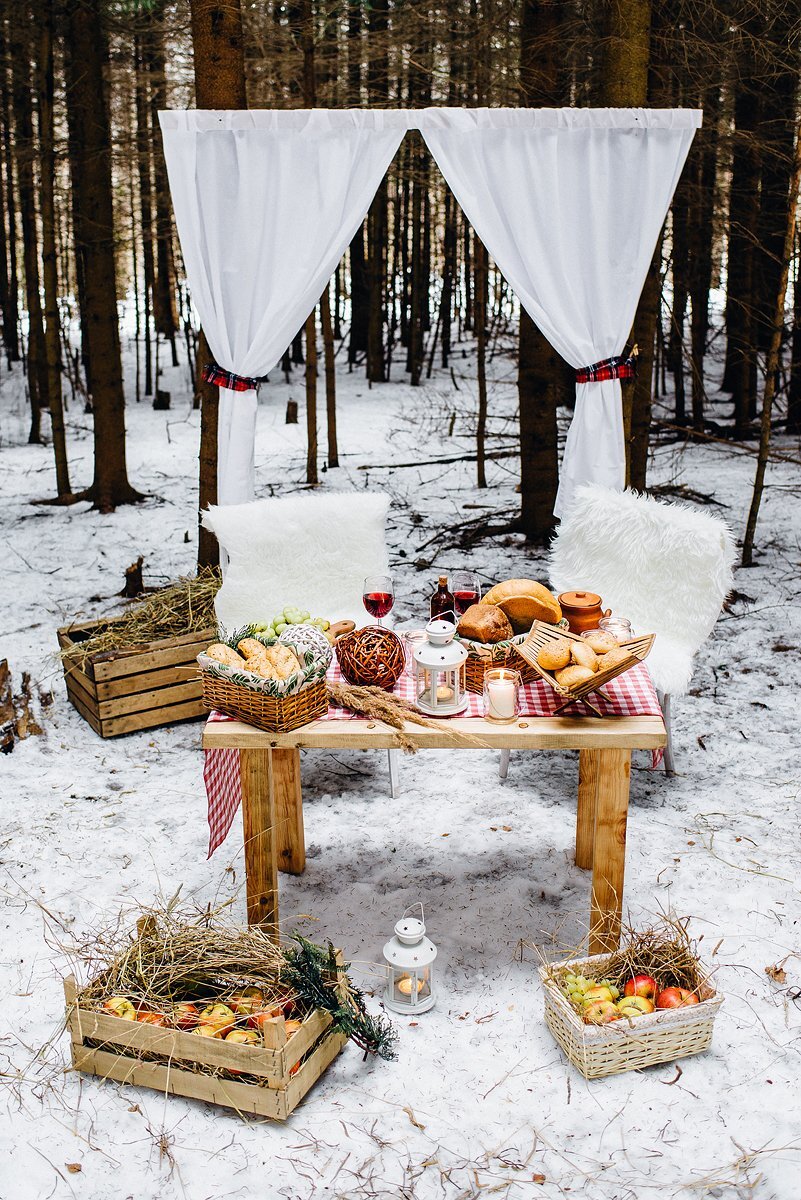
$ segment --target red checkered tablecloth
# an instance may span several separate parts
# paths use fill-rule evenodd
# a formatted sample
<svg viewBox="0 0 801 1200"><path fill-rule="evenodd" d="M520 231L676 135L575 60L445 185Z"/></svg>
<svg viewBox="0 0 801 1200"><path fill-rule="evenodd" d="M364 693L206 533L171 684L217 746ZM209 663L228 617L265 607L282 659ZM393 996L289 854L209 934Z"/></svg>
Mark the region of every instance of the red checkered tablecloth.
<svg viewBox="0 0 801 1200"><path fill-rule="evenodd" d="M239 750L233 749L212 749L205 752L204 779L208 798L209 858L226 838L241 801L241 788ZM629 716L662 715L656 692L645 664L639 664L604 685L608 700L599 695L593 695L593 701L604 716ZM550 717L562 701L558 694L542 680L522 685L520 696L521 716L536 717ZM413 702L415 698L413 678L405 672L393 690L402 699ZM468 707L459 717L482 717L482 695L469 693ZM342 708L330 706L326 720L356 719L357 714ZM330 682L339 682L343 679L335 660L328 672ZM215 711L210 714L209 721L225 721L234 719ZM653 752L653 767L658 766L664 756L661 749ZM580 715L584 706L577 702L570 714Z"/></svg>

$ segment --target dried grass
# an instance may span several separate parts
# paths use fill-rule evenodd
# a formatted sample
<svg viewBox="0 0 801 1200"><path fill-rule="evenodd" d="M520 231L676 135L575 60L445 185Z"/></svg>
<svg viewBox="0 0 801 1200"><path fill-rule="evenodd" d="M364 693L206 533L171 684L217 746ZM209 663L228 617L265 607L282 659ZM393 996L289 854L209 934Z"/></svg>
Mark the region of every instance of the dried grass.
<svg viewBox="0 0 801 1200"><path fill-rule="evenodd" d="M109 618L99 631L85 640L75 642L61 651L61 658L83 665L88 658L103 654L110 654L133 647L140 648L153 641L215 629L217 624L214 609L214 599L221 583L219 571L215 568L201 568L196 576L184 577L130 607L122 616Z"/></svg>

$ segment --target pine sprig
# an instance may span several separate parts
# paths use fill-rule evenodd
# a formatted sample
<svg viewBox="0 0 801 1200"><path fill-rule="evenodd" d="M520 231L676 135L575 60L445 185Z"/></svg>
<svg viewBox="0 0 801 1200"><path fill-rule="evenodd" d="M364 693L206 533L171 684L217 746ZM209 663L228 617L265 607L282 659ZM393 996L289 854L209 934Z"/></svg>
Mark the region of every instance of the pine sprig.
<svg viewBox="0 0 801 1200"><path fill-rule="evenodd" d="M311 1006L329 1011L333 1019L333 1026L367 1053L373 1053L386 1060L396 1059L397 1030L386 1017L372 1017L367 1011L363 992L354 985L347 976L348 964L338 963L333 946L329 941L327 951L296 933L294 939L298 945L284 948L285 967L282 971L282 978L289 982L298 995Z"/></svg>

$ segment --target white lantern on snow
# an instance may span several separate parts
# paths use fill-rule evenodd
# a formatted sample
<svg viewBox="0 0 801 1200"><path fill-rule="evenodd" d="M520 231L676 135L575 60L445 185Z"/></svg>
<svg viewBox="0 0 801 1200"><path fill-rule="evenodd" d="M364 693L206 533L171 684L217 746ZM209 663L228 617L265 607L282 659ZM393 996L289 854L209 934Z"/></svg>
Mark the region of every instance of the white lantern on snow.
<svg viewBox="0 0 801 1200"><path fill-rule="evenodd" d="M455 626L449 621L434 619L426 627L426 639L414 650L413 663L416 703L422 712L437 716L451 716L463 711L468 705L464 666L468 654L463 644L455 640Z"/></svg>
<svg viewBox="0 0 801 1200"><path fill-rule="evenodd" d="M426 936L423 907L420 903L421 919L412 918L405 915L395 925L393 938L385 944L383 952L387 970L387 982L384 998L385 1007L399 1014L415 1014L424 1012L433 1007L435 1000L433 965L437 955L437 947Z"/></svg>

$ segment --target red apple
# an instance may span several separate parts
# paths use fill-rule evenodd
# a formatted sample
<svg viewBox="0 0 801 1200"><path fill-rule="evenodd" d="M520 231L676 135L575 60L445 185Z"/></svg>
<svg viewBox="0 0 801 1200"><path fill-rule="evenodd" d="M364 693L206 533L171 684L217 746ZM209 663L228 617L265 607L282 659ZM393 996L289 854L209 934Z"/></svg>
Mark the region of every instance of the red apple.
<svg viewBox="0 0 801 1200"><path fill-rule="evenodd" d="M654 1002L644 996L637 995L633 995L622 998L617 1004L618 1011L624 1016L633 1018L642 1015L646 1015L655 1011L655 1007Z"/></svg>
<svg viewBox="0 0 801 1200"><path fill-rule="evenodd" d="M283 1009L279 1004L253 1012L249 1017L249 1023L254 1029L263 1030L266 1023L283 1015Z"/></svg>
<svg viewBox="0 0 801 1200"><path fill-rule="evenodd" d="M699 1003L699 998L695 992L679 987L669 987L661 992L657 998L655 1006L659 1009L668 1009L677 1007L694 1005Z"/></svg>
<svg viewBox="0 0 801 1200"><path fill-rule="evenodd" d="M621 1015L614 1003L606 1000L600 1000L586 1007L584 1014L584 1021L589 1024L600 1025L606 1024L621 1019Z"/></svg>
<svg viewBox="0 0 801 1200"><path fill-rule="evenodd" d="M226 1035L225 1040L232 1043L251 1044L259 1044L259 1037L255 1030L249 1029L234 1029Z"/></svg>
<svg viewBox="0 0 801 1200"><path fill-rule="evenodd" d="M613 996L609 987L605 985L596 985L587 989L582 997L582 1001L585 1006L602 1001L613 1001Z"/></svg>
<svg viewBox="0 0 801 1200"><path fill-rule="evenodd" d="M229 1006L240 1016L249 1015L263 1007L264 1003L264 997L262 991L255 987L248 987L232 995L229 1001Z"/></svg>
<svg viewBox="0 0 801 1200"><path fill-rule="evenodd" d="M642 974L633 977L626 982L624 989L624 997L640 996L652 1001L655 999L658 989L657 981L651 976Z"/></svg>
<svg viewBox="0 0 801 1200"><path fill-rule="evenodd" d="M137 1013L136 1020L141 1023L147 1023L153 1025L162 1027L167 1026L168 1022L166 1017L162 1014L148 1010L140 1009Z"/></svg>
<svg viewBox="0 0 801 1200"><path fill-rule="evenodd" d="M190 1030L196 1027L199 1021L199 1013L197 1008L192 1002L182 1002L174 1005L172 1012L172 1023L178 1028L184 1030Z"/></svg>
<svg viewBox="0 0 801 1200"><path fill-rule="evenodd" d="M217 1038L221 1039L224 1035L222 1030L218 1027L210 1024L199 1024L190 1034L210 1038Z"/></svg>
<svg viewBox="0 0 801 1200"><path fill-rule="evenodd" d="M298 1031L299 1031L302 1025L302 1020L290 1019L285 1021L285 1027L287 1038L289 1038Z"/></svg>
<svg viewBox="0 0 801 1200"><path fill-rule="evenodd" d="M135 1008L131 1001L125 997L119 996L112 996L105 1002L104 1007L107 1012L120 1018L133 1021L137 1019Z"/></svg>
<svg viewBox="0 0 801 1200"><path fill-rule="evenodd" d="M201 1025L208 1025L220 1030L222 1037L233 1027L236 1021L236 1016L228 1005L218 1002L207 1006L201 1011L199 1020Z"/></svg>

